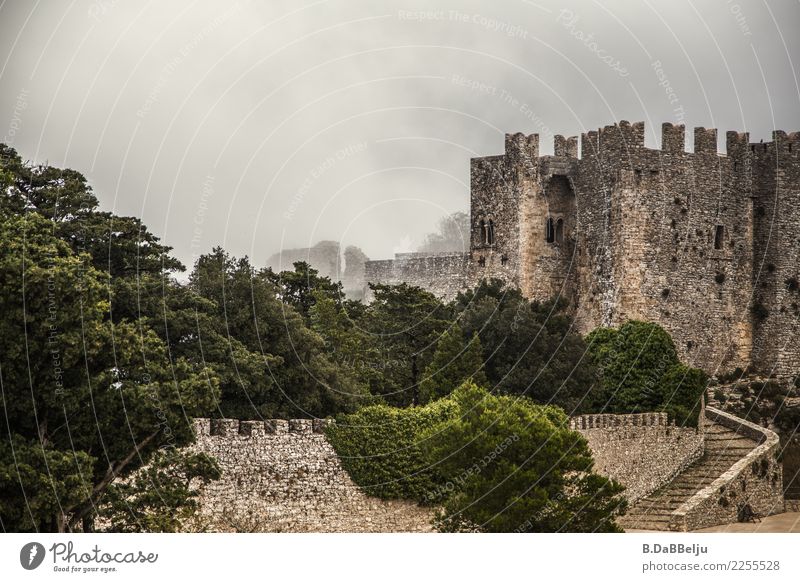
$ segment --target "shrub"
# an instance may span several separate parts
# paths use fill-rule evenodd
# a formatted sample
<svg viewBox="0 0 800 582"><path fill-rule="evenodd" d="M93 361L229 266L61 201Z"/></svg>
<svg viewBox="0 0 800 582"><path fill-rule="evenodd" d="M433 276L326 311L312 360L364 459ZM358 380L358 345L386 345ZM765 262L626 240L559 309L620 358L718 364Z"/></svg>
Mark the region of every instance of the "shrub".
<svg viewBox="0 0 800 582"><path fill-rule="evenodd" d="M592 472L593 463L587 441L578 433L569 429L568 417L559 407L538 405L528 398L512 396L496 396L471 383L465 383L454 392L452 398L457 401L460 409L458 417L427 430L423 442L429 458L436 461L447 485L444 491L455 491L446 498L440 528L447 531L532 532L621 532L614 520L625 508L621 485Z"/></svg>
<svg viewBox="0 0 800 582"><path fill-rule="evenodd" d="M598 328L587 336L590 358L599 369L601 377L600 387L593 395L591 411L611 413L631 413L651 411L666 411L678 423L696 426L702 397L706 387L707 376L700 370L686 367L680 362L672 339L668 333L657 324L631 321L618 328Z"/></svg>
<svg viewBox="0 0 800 582"><path fill-rule="evenodd" d="M382 405L368 407L339 419L336 425L328 428L328 436L352 479L369 494L385 498L404 498L442 506L443 512L435 525L444 531L539 532L568 531L621 531L614 521L626 508L622 485L592 472L593 462L586 440L578 433L569 429L569 419L561 408L536 404L529 398L517 396L496 396L471 382L466 382L448 396L422 407L398 409Z"/></svg>
<svg viewBox="0 0 800 582"><path fill-rule="evenodd" d="M419 441L421 432L455 416L456 406L452 400L442 399L425 406L402 409L386 405L374 405L363 408L355 413L338 417L336 424L329 427L326 432L343 465L355 483L370 495L386 499L396 498L411 499L423 502L431 498L431 492L443 481L436 467L429 466L423 455Z"/></svg>

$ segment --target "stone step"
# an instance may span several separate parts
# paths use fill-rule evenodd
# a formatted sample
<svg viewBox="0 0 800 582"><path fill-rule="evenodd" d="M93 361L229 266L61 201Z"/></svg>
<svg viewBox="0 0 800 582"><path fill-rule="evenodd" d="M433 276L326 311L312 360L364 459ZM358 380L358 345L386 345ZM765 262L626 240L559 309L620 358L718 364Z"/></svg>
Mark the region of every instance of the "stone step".
<svg viewBox="0 0 800 582"><path fill-rule="evenodd" d="M645 498L641 499L629 508L627 515L620 518L620 524L626 529L647 529L663 531L668 530L671 517L676 510L700 490L712 483L755 447L758 443L721 425L709 422L705 426L705 454L680 474L669 484Z"/></svg>

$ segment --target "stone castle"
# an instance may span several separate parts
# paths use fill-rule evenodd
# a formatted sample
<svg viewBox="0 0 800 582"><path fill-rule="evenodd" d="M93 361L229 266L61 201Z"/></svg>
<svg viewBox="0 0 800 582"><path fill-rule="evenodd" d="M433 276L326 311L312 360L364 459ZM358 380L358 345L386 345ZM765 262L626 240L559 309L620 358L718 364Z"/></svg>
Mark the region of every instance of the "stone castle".
<svg viewBox="0 0 800 582"><path fill-rule="evenodd" d="M471 159L471 239L469 252L431 254L411 253L398 255L392 260L366 262L365 279L371 282L416 284L447 299L484 278L500 277L534 300L566 299L582 334L600 326L614 326L631 319L657 322L672 334L682 359L713 374L741 368L780 377L796 375L800 368L800 134L774 131L770 143L751 143L747 133L727 132L725 154L718 153L716 129L694 128L694 152L686 152L684 126L663 123L661 149L645 148L643 123L622 122L580 135L580 156L578 137L554 136L554 156L539 155L539 135L506 134L504 155Z"/></svg>

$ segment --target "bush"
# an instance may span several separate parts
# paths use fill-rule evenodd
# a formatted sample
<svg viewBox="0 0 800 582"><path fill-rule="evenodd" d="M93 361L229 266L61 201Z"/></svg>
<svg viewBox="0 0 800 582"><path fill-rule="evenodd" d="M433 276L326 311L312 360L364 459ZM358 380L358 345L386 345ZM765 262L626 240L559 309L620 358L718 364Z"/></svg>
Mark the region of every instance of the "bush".
<svg viewBox="0 0 800 582"><path fill-rule="evenodd" d="M443 481L438 469L428 464L420 447L420 433L453 417L457 414L455 402L449 399L441 399L426 406L401 409L386 405L375 405L363 408L355 413L338 417L336 424L329 427L326 432L343 465L355 483L370 495L386 499L399 498L425 502L431 498L432 493Z"/></svg>
<svg viewBox="0 0 800 582"><path fill-rule="evenodd" d="M668 333L657 324L637 321L630 321L618 328L599 328L590 333L586 338L591 359L599 369L601 377L600 388L594 392L591 407L593 412L612 413L633 413L653 411L665 411L680 425L697 426L701 400L706 388L707 377L701 370L687 367L680 362L672 339Z"/></svg>
<svg viewBox="0 0 800 582"><path fill-rule="evenodd" d="M422 441L428 457L438 463L439 470L446 480L444 513L438 527L446 531L530 532L621 532L614 519L626 509L621 485L592 472L593 462L587 442L580 434L569 429L568 416L559 407L538 405L526 397L496 396L468 381L451 395L459 407L459 416L427 430Z"/></svg>
<svg viewBox="0 0 800 582"><path fill-rule="evenodd" d="M471 382L466 382L447 397L423 407L397 409L383 405L373 406L340 418L336 425L328 428L328 436L352 479L369 494L384 498L404 498L443 506L444 513L437 522L437 528L447 531L537 532L554 531L620 531L614 520L625 508L621 485L592 472L593 463L587 442L579 433L570 430L567 416L559 407L538 405L526 397L496 396Z"/></svg>

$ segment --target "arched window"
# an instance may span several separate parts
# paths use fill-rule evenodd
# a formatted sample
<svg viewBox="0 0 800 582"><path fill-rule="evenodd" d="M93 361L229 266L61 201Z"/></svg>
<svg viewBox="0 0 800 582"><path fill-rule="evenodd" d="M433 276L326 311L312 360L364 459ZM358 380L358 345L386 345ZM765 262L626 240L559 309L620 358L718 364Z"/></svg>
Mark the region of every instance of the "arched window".
<svg viewBox="0 0 800 582"><path fill-rule="evenodd" d="M486 223L482 218L479 223L479 236L482 244L487 244L487 228Z"/></svg>
<svg viewBox="0 0 800 582"><path fill-rule="evenodd" d="M488 222L487 233L487 241L489 245L493 245L495 243L494 226L493 220L490 219Z"/></svg>
<svg viewBox="0 0 800 582"><path fill-rule="evenodd" d="M723 248L724 234L724 226L718 224L715 228L714 245L714 250L719 250Z"/></svg>
<svg viewBox="0 0 800 582"><path fill-rule="evenodd" d="M559 243L563 243L564 233L564 223L563 219L558 219L556 223L555 232L555 242Z"/></svg>
<svg viewBox="0 0 800 582"><path fill-rule="evenodd" d="M547 243L553 243L555 239L554 224L552 218L548 217L546 220L545 231L545 238Z"/></svg>

